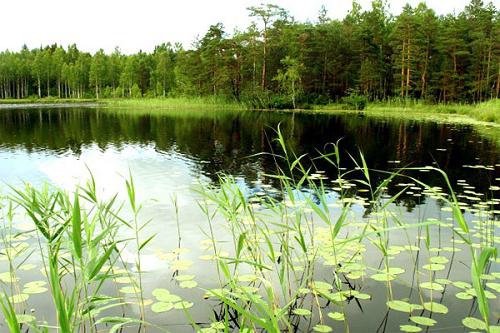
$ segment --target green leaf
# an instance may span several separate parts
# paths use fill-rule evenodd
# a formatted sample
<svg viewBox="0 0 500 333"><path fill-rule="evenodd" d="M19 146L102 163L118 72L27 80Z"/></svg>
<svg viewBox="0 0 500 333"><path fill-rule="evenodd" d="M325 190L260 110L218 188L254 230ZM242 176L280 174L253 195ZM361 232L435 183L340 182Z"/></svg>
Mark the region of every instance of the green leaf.
<svg viewBox="0 0 500 333"><path fill-rule="evenodd" d="M433 326L436 324L436 320L430 318L419 316L411 316L409 319L413 322L419 325L428 326Z"/></svg>
<svg viewBox="0 0 500 333"><path fill-rule="evenodd" d="M332 328L326 325L322 325L318 324L313 327L313 330L317 332L324 333L331 332L332 330Z"/></svg>
<svg viewBox="0 0 500 333"><path fill-rule="evenodd" d="M417 304L411 304L405 301L397 300L392 300L394 301L389 301L386 303L389 308L393 310L407 313L411 313L412 311L422 309L423 307Z"/></svg>
<svg viewBox="0 0 500 333"><path fill-rule="evenodd" d="M345 317L343 313L339 312L329 312L328 315L331 319L338 321L344 321L345 319Z"/></svg>
<svg viewBox="0 0 500 333"><path fill-rule="evenodd" d="M74 196L74 202L72 216L72 241L77 258L80 259L82 258L82 247L81 226L82 222L81 217L81 211L79 202L79 198L78 191L75 191Z"/></svg>
<svg viewBox="0 0 500 333"><path fill-rule="evenodd" d="M151 310L156 313L160 313L170 311L174 307L173 303L163 302L159 302L152 304L151 309Z"/></svg>
<svg viewBox="0 0 500 333"><path fill-rule="evenodd" d="M445 314L448 313L448 308L444 305L439 303L433 302L427 302L423 305L425 309L426 310L435 313Z"/></svg>
<svg viewBox="0 0 500 333"><path fill-rule="evenodd" d="M400 330L404 332L411 332L409 333L419 332L423 330L419 327L411 325L400 325Z"/></svg>
<svg viewBox="0 0 500 333"><path fill-rule="evenodd" d="M311 311L307 309L297 308L292 311L293 314L301 316L309 316L311 315Z"/></svg>
<svg viewBox="0 0 500 333"><path fill-rule="evenodd" d="M473 317L467 317L462 320L462 324L466 327L474 330L478 329L480 330L484 330L486 329L486 325L483 321Z"/></svg>

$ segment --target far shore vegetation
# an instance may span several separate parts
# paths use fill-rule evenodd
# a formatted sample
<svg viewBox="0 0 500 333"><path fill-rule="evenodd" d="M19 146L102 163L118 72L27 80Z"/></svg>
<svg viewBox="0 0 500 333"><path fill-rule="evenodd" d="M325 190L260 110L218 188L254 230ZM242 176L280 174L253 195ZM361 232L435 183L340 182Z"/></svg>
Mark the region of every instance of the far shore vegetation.
<svg viewBox="0 0 500 333"><path fill-rule="evenodd" d="M75 44L65 47L55 44L32 49L24 45L19 51L0 51L0 100L44 101L54 98L68 100L105 100L113 98L112 104L130 105L140 98L140 105L166 102L152 99L169 97L168 103L184 105L228 105L256 109L344 109L384 108L389 105L417 101L413 107L419 109L438 104L438 111L455 109L457 113L467 112L467 107L440 106L444 104L477 104L500 97L500 75L499 12L493 3L474 0L459 13L439 15L423 2L414 7L407 3L398 16L391 15L386 1L374 0L370 10L364 11L356 1L344 19L332 19L324 8L319 11L317 19L310 22L300 22L294 19L286 9L270 4L247 8L253 23L249 27L229 33L222 23L216 23L188 49L179 44L163 43L149 53L123 54L118 47L111 54L100 50L93 54L80 50ZM481 112L481 120L495 121L495 111Z"/></svg>

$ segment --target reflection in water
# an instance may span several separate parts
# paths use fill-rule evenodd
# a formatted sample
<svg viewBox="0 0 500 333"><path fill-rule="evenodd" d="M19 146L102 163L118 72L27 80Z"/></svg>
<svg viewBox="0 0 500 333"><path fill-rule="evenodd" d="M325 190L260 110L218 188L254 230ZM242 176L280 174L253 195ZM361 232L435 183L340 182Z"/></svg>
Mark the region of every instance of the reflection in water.
<svg viewBox="0 0 500 333"><path fill-rule="evenodd" d="M320 114L296 114L261 112L230 112L178 111L154 113L137 113L81 108L59 109L3 110L0 114L0 179L5 182L50 180L60 185L71 185L86 173L85 164L105 180L107 189L116 189L110 183L118 173L127 174L129 168L152 184L175 179L176 185L189 184L200 174L215 180L219 172L241 177L250 187L256 181L271 182L262 175L274 171L276 161L269 155L252 156L258 153L280 152L274 137L279 123L291 149L299 155L329 149L328 144L340 140L341 149L355 156L362 151L370 167L379 170L389 170L405 166L419 167L432 165L442 168L447 172L454 185L457 180L466 180L466 186L458 186L456 191L474 190L484 194L494 181L495 170L465 168L464 165L487 165L494 169L498 159L497 146L478 136L471 127L410 121L378 120L355 115L335 116ZM410 209L421 203L418 193L409 193L397 199ZM443 182L433 173L415 172L420 179L433 186L443 186ZM317 165L318 169L326 171L326 175L336 179L336 170L324 162ZM354 165L347 153L343 153L342 166L350 168ZM390 195L400 191L395 182L389 189ZM179 180L177 173L189 174L193 177Z"/></svg>

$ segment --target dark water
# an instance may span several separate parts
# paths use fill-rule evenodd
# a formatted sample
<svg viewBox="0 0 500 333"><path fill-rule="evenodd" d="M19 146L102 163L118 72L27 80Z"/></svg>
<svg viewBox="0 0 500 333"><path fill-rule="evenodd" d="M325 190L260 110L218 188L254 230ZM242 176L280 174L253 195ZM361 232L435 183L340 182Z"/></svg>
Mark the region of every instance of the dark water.
<svg viewBox="0 0 500 333"><path fill-rule="evenodd" d="M348 153L359 159L358 151L363 153L370 168L381 170L389 170L405 166L413 167L432 166L440 167L447 172L452 182L464 180L483 194L494 181L500 151L496 144L480 137L471 127L413 121L383 120L354 115L297 114L259 112L221 112L187 111L163 112L159 115L135 115L128 113L114 113L91 108L63 108L59 109L32 109L0 110L0 180L9 183L21 180L34 182L51 179L50 165L56 167L66 160L85 162L94 173L111 166L92 162L92 157L104 161L107 157L123 162L132 159L136 165L149 178L158 180L167 178L161 160L175 160L192 173L202 175L215 180L219 172L241 177L248 183L261 179L263 173L273 173L276 169L275 160L268 156L251 156L263 152L282 153L275 141L276 135L275 130L279 124L290 149L298 155L306 153L316 156L316 150L331 151L329 144L339 141L343 159L343 166L350 168L353 164ZM441 179L434 173L422 174L418 177L430 185L443 186ZM318 168L335 177L336 173L328 164L319 162ZM488 166L495 170L473 169L466 166ZM160 164L156 170L149 165L152 161ZM416 204L407 197L406 205Z"/></svg>
<svg viewBox="0 0 500 333"><path fill-rule="evenodd" d="M355 166L349 154L359 160L359 151L363 153L369 167L380 171L390 171L403 166L417 167L434 166L444 169L462 201L469 202L471 192L482 194L483 202L492 196L490 187L498 185L500 148L494 143L483 138L470 127L429 122L375 119L360 115L297 114L269 112L187 111L183 110L153 114L81 108L0 109L0 181L9 185L27 182L38 184L49 182L68 190L87 179L90 169L96 179L99 189L108 194L124 191L124 178L130 173L134 176L139 199L144 201L144 214L154 221L144 232L160 235L150 244L154 250L176 247L176 217L171 203L174 196L179 204L184 246L193 249L195 259L199 242L206 238L200 231L204 226L204 218L197 207L198 197L192 187L199 182L216 182L220 173L229 174L251 195L273 187L274 183L266 174L273 173L284 163L272 158L271 153L282 153L276 140L276 129L279 125L290 150L299 155L306 153L316 156L318 151L331 151L331 143L339 142L342 154L341 166L349 169ZM402 210L408 219L420 220L425 216L440 216L440 205L414 190L399 197L394 206ZM370 302L361 313L354 303L351 313L351 332L375 332L385 316L385 299L381 296L382 302ZM171 274L161 268L156 255L145 256L143 267L155 274L145 276L148 291L165 286ZM406 172L432 186L446 186L438 173L418 171ZM187 331L184 316L181 312L162 319L158 323L182 323L172 331ZM52 318L43 295L36 295L31 299L42 317ZM317 169L324 171L327 177L335 179L338 171L325 161L315 161ZM455 332L456 322L470 310L464 309L451 318L447 332ZM202 305L194 311L201 321L211 316L212 310ZM199 276L207 275L208 264L194 266L190 272ZM388 327L397 328L401 321L398 312L390 317ZM394 181L388 188L389 195L398 193L402 187ZM455 273L463 279L468 279L468 272L458 266ZM178 294L189 299L195 291L179 290ZM376 293L378 281L366 283ZM374 183L379 182L385 175L374 173ZM370 320L355 320L368 313ZM339 185L327 181L334 192ZM352 195L363 197L366 193L353 191ZM369 214L360 207L360 215ZM360 177L359 172L348 177ZM457 302L452 294L450 302Z"/></svg>

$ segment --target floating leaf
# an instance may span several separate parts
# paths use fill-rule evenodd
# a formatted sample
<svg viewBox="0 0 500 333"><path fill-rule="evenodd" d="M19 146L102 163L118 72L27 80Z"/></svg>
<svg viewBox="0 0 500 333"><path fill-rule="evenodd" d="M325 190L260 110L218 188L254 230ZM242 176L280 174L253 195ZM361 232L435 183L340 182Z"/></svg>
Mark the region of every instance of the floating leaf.
<svg viewBox="0 0 500 333"><path fill-rule="evenodd" d="M435 282L423 282L425 283L421 283L420 286L421 288L426 289L437 291L443 291L444 289L445 288L441 285Z"/></svg>
<svg viewBox="0 0 500 333"><path fill-rule="evenodd" d="M448 308L444 305L439 303L433 302L427 302L422 306L428 311L435 313L445 314L448 313Z"/></svg>
<svg viewBox="0 0 500 333"><path fill-rule="evenodd" d="M34 286L32 287L24 288L23 291L23 293L28 294L38 294L43 293L48 291L49 290L45 287L40 287Z"/></svg>
<svg viewBox="0 0 500 333"><path fill-rule="evenodd" d="M322 281L314 281L312 284L312 288L319 291L326 291L334 289L332 288L334 287L330 284Z"/></svg>
<svg viewBox="0 0 500 333"><path fill-rule="evenodd" d="M419 332L423 330L420 327L411 325L400 325L400 330L404 332L411 332L409 333L415 332Z"/></svg>
<svg viewBox="0 0 500 333"><path fill-rule="evenodd" d="M445 268L445 266L441 264L426 264L428 265L424 265L423 268L424 269L431 271L437 271L444 270Z"/></svg>
<svg viewBox="0 0 500 333"><path fill-rule="evenodd" d="M461 289L468 289L472 288L472 285L469 283L461 281L457 281L452 283L453 285L454 286Z"/></svg>
<svg viewBox="0 0 500 333"><path fill-rule="evenodd" d="M18 323L20 324L31 323L36 321L36 319L34 316L25 314L17 314L15 315Z"/></svg>
<svg viewBox="0 0 500 333"><path fill-rule="evenodd" d="M28 288L41 287L45 286L47 283L45 281L39 280L40 281L35 281L29 282L24 285L24 288Z"/></svg>
<svg viewBox="0 0 500 333"><path fill-rule="evenodd" d="M449 259L443 256L434 256L429 258L429 262L433 263L434 264L444 264L448 263Z"/></svg>
<svg viewBox="0 0 500 333"><path fill-rule="evenodd" d="M195 277L195 275L178 275L179 276L175 277L175 280L179 282L193 280Z"/></svg>
<svg viewBox="0 0 500 333"><path fill-rule="evenodd" d="M389 301L386 303L389 308L393 310L407 313L411 313L414 309L415 310L423 309L423 307L417 304L411 304L405 301L397 300L392 300L394 301Z"/></svg>
<svg viewBox="0 0 500 333"><path fill-rule="evenodd" d="M353 296L358 299L365 300L371 299L371 295L364 293L358 293L354 295Z"/></svg>
<svg viewBox="0 0 500 333"><path fill-rule="evenodd" d="M428 326L433 326L436 324L436 320L430 318L419 316L411 316L409 319L413 322L419 325Z"/></svg>
<svg viewBox="0 0 500 333"><path fill-rule="evenodd" d="M188 289L195 288L198 284L197 282L192 280L187 280L189 281L183 281L179 283L180 288Z"/></svg>
<svg viewBox="0 0 500 333"><path fill-rule="evenodd" d="M329 312L328 315L331 319L338 321L344 321L345 319L345 317L343 313L339 312Z"/></svg>
<svg viewBox="0 0 500 333"><path fill-rule="evenodd" d="M29 297L29 295L27 294L22 293L20 294L16 294L9 297L10 302L15 303L15 304L25 302Z"/></svg>
<svg viewBox="0 0 500 333"><path fill-rule="evenodd" d="M182 302L175 303L174 306L175 309L186 309L190 308L195 304L190 302L184 301L180 301Z"/></svg>
<svg viewBox="0 0 500 333"><path fill-rule="evenodd" d="M470 300L474 297L473 296L466 292L460 292L455 295L455 296L460 299L465 300Z"/></svg>
<svg viewBox="0 0 500 333"><path fill-rule="evenodd" d="M119 291L124 294L135 294L139 292L140 291L137 287L131 286L125 286L127 287L122 287Z"/></svg>
<svg viewBox="0 0 500 333"><path fill-rule="evenodd" d="M489 288L495 290L495 291L500 293L500 283L488 282L487 281L486 286Z"/></svg>
<svg viewBox="0 0 500 333"><path fill-rule="evenodd" d="M158 313L170 311L174 307L173 303L165 302L158 302L153 304L152 303L151 309L153 312Z"/></svg>
<svg viewBox="0 0 500 333"><path fill-rule="evenodd" d="M293 314L301 316L309 316L311 315L311 311L307 309L298 308L296 309L292 310Z"/></svg>
<svg viewBox="0 0 500 333"><path fill-rule="evenodd" d="M462 320L462 323L465 327L476 330L474 329L484 330L486 329L486 325L483 321L473 317L467 317Z"/></svg>
<svg viewBox="0 0 500 333"><path fill-rule="evenodd" d="M157 288L152 291L152 295L157 298L167 295L171 294L170 293L167 289L161 288Z"/></svg>
<svg viewBox="0 0 500 333"><path fill-rule="evenodd" d="M322 325L318 324L313 327L313 330L317 332L324 333L331 332L332 330L332 328L326 325Z"/></svg>

